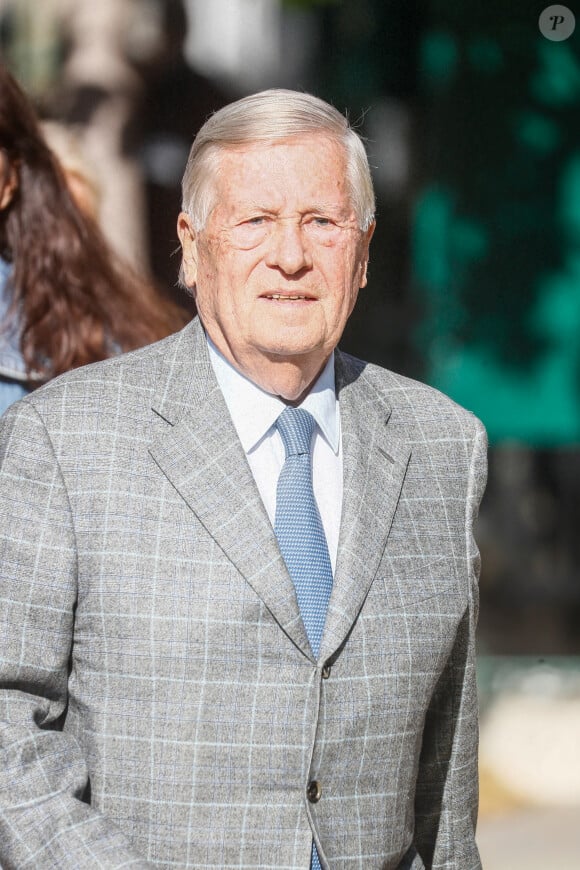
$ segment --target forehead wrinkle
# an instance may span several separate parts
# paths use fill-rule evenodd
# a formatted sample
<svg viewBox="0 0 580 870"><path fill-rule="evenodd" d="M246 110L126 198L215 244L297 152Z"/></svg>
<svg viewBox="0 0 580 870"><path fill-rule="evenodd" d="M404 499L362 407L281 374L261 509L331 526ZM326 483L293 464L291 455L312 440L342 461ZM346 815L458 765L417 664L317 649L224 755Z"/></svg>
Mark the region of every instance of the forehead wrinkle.
<svg viewBox="0 0 580 870"><path fill-rule="evenodd" d="M279 215L285 211L293 215L322 214L341 221L356 219L355 209L352 202L345 167L344 155L340 152L336 153L335 142L322 140L322 149L304 152L304 139L298 137L287 141L268 143L257 143L244 148L228 149L221 153L217 177L217 206L223 207L222 216L228 220L253 211L265 214ZM280 155L288 155L289 170L295 169L295 146L301 150L302 167L305 173L300 177L297 191L290 185L285 166L280 163ZM331 177L320 175L319 162L329 162L332 170ZM316 141L321 141L317 134Z"/></svg>

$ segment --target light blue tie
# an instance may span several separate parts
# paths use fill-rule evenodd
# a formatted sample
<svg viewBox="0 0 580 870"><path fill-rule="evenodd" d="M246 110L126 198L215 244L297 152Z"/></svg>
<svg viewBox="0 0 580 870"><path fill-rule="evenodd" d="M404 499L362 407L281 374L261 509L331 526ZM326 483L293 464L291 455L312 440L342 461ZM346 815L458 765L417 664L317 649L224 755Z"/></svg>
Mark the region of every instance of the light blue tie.
<svg viewBox="0 0 580 870"><path fill-rule="evenodd" d="M286 458L279 477L277 488L275 531L283 557L295 587L298 603L307 635L314 655L318 656L333 580L331 564L325 535L313 492L310 448L315 421L311 414L305 410L288 407L279 416L276 424L286 450ZM321 870L319 856L313 842L311 863L312 870Z"/></svg>
<svg viewBox="0 0 580 870"><path fill-rule="evenodd" d="M279 477L277 488L275 531L283 557L295 587L299 607L312 651L318 656L333 581L331 564L326 539L313 492L310 447L315 421L311 414L305 410L288 407L279 416L276 424L286 450L286 458Z"/></svg>

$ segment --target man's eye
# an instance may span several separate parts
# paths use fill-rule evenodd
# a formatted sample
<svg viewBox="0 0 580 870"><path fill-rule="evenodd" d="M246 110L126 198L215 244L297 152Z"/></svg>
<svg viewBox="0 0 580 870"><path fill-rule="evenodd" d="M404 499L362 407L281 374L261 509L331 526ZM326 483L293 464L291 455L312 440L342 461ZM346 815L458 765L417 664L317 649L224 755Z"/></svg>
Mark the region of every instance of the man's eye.
<svg viewBox="0 0 580 870"><path fill-rule="evenodd" d="M244 219L230 229L230 238L234 246L240 249L250 250L263 242L267 238L270 224L267 216L263 215L257 215L250 218Z"/></svg>
<svg viewBox="0 0 580 870"><path fill-rule="evenodd" d="M322 217L315 217L314 219L314 223L319 226L328 226L332 223L329 219Z"/></svg>

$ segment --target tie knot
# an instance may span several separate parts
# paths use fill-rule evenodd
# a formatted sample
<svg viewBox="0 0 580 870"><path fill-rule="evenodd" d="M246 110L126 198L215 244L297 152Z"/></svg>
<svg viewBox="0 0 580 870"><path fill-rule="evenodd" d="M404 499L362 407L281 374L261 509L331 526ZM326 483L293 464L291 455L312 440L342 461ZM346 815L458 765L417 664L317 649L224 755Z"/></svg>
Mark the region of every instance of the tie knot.
<svg viewBox="0 0 580 870"><path fill-rule="evenodd" d="M286 458L292 455L309 454L312 435L315 424L313 416L309 412L299 408L287 407L280 415L276 421L276 425L281 436L286 452Z"/></svg>

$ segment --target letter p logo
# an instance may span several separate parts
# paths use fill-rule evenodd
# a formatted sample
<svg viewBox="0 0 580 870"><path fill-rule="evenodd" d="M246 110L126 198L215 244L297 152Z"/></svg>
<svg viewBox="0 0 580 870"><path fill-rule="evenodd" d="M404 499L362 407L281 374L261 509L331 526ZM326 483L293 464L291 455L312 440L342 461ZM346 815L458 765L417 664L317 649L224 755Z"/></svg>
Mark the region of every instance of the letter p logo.
<svg viewBox="0 0 580 870"><path fill-rule="evenodd" d="M539 18L538 24L540 31L544 37L552 41L563 41L569 38L573 33L575 29L575 17L572 11L568 8L562 5L552 5L543 10Z"/></svg>

